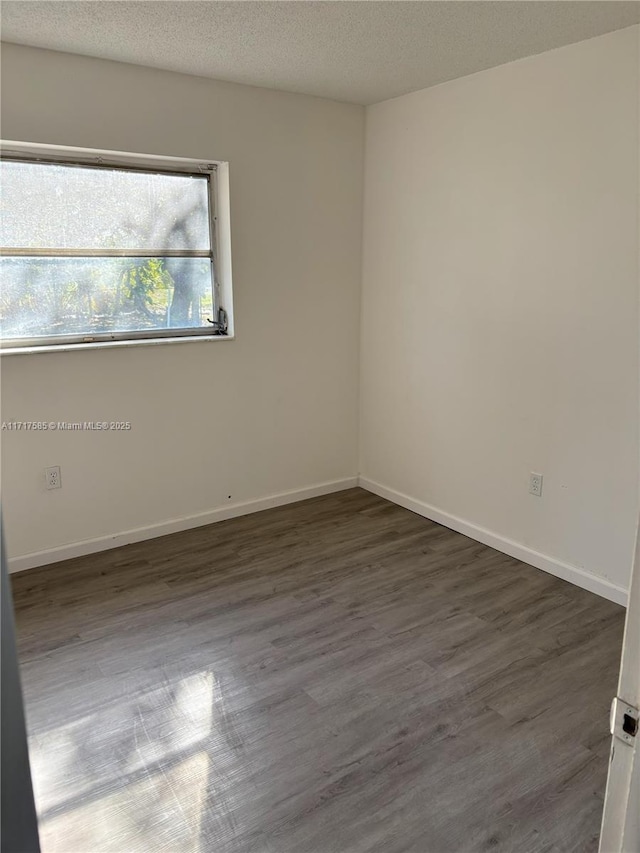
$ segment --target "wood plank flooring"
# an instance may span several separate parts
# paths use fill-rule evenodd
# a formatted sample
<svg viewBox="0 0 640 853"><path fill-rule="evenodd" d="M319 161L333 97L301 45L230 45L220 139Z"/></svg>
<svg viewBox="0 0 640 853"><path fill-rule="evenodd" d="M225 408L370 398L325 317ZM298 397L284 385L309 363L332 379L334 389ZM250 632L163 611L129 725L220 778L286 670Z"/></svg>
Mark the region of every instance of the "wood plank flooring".
<svg viewBox="0 0 640 853"><path fill-rule="evenodd" d="M596 851L608 759L608 707L616 687L624 609L360 490L356 489L19 574L13 578L20 656L43 853L446 853L450 851L507 851L535 853Z"/></svg>

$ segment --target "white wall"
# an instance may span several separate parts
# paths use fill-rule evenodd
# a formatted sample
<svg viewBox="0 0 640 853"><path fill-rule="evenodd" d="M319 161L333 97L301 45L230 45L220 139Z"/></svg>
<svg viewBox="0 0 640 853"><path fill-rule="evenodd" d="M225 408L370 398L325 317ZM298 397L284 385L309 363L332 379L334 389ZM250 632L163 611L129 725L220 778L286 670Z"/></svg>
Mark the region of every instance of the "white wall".
<svg viewBox="0 0 640 853"><path fill-rule="evenodd" d="M574 567L609 583L590 585L613 596L628 584L638 500L638 26L375 105L367 113L361 376L361 474L404 502L461 528L515 553L524 553L570 575ZM529 471L544 473L543 498L527 494Z"/></svg>
<svg viewBox="0 0 640 853"><path fill-rule="evenodd" d="M130 420L131 433L3 433L3 511L9 555L13 558L278 494L357 475L357 391L364 110L356 106L6 44L2 53L2 136L6 139L230 161L232 233L236 340L62 353L2 357L2 420ZM45 491L42 469L58 464L62 466L62 490Z"/></svg>

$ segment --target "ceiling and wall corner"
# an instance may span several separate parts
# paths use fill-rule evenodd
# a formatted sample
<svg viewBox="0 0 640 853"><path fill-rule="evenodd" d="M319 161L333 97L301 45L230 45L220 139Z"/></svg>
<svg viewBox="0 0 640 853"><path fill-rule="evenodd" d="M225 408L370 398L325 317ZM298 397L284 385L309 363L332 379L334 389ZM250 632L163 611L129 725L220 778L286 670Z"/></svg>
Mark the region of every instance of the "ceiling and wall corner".
<svg viewBox="0 0 640 853"><path fill-rule="evenodd" d="M492 67L639 23L640 3L615 0L568 2L561 0L472 0L415 2L402 0L371 2L364 0L277 2L267 0L196 2L181 0L99 0L4 0L2 7L2 37L4 41L170 70L182 73L368 105Z"/></svg>

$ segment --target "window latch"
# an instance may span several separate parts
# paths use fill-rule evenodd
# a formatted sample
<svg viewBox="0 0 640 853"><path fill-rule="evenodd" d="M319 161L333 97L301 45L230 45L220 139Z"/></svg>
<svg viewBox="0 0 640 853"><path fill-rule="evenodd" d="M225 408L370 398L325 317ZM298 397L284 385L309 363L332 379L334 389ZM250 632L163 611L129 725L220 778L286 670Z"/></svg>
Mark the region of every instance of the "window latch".
<svg viewBox="0 0 640 853"><path fill-rule="evenodd" d="M226 335L228 330L228 319L227 312L223 308L219 308L217 314L217 320L212 320L207 318L207 322L211 324L214 328L215 333L221 335Z"/></svg>

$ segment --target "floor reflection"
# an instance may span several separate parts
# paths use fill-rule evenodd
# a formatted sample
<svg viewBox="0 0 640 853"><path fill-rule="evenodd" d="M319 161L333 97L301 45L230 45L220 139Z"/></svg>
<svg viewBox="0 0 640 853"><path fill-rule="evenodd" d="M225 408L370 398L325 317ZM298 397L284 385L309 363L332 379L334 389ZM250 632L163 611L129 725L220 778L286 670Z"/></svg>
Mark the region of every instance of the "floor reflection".
<svg viewBox="0 0 640 853"><path fill-rule="evenodd" d="M175 685L165 685L136 698L35 736L29 742L43 851L135 851L164 849L196 853L203 853L201 823L211 785L215 786L215 771L212 779L211 766L224 744L216 743L216 735L212 728L214 712L223 713L222 694L216 692L216 681L213 672L201 672L183 678ZM129 721L130 738L120 738L121 750L105 749L110 730L116 725L122 733L125 716Z"/></svg>

